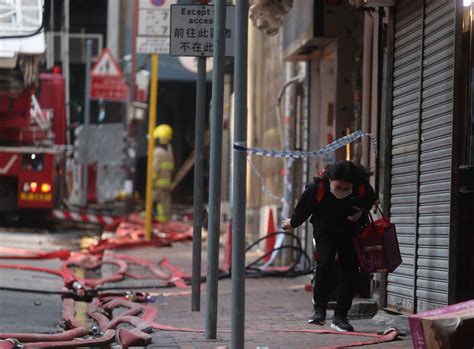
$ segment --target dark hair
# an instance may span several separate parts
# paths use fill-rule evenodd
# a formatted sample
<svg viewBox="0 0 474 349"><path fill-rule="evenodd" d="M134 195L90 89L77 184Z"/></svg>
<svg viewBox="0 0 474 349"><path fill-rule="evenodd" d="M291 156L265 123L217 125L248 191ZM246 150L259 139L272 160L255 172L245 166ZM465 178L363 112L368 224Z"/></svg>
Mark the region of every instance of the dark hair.
<svg viewBox="0 0 474 349"><path fill-rule="evenodd" d="M326 167L322 176L327 179L336 180L343 180L352 183L361 183L367 180L373 173L362 166L355 164L350 161L340 161Z"/></svg>

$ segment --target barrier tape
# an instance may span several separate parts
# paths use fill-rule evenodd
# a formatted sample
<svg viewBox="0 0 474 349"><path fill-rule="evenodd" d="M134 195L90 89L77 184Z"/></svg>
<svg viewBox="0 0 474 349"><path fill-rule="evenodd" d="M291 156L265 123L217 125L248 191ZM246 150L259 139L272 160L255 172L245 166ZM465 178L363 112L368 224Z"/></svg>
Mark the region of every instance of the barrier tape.
<svg viewBox="0 0 474 349"><path fill-rule="evenodd" d="M288 151L270 150L262 148L248 148L238 143L234 143L234 149L240 151L244 151L250 154L271 157L284 157L292 159L298 159L308 157L318 157L334 151L351 143L359 138L366 136L370 137L374 147L374 156L377 156L377 139L375 135L361 131L356 131L353 133L343 137L316 151L307 152L305 151ZM247 160L251 168L259 179L264 193L272 198L284 202L284 197L276 195L270 191L264 182L264 178L248 155Z"/></svg>
<svg viewBox="0 0 474 349"><path fill-rule="evenodd" d="M250 166L259 179L261 183L262 187L262 191L266 194L274 199L278 200L283 201L283 197L278 196L272 193L265 184L263 176L261 174L251 160L250 157L247 157L247 160Z"/></svg>
<svg viewBox="0 0 474 349"><path fill-rule="evenodd" d="M333 152L338 149L343 147L362 137L366 136L370 137L374 146L373 148L375 156L377 155L377 139L375 135L360 130L354 132L351 134L340 138L320 149L316 151L300 151L278 150L274 150L262 148L253 148L247 147L241 143L236 142L233 146L234 150L246 152L250 154L262 156L288 158L296 159L312 157L319 157L325 154Z"/></svg>

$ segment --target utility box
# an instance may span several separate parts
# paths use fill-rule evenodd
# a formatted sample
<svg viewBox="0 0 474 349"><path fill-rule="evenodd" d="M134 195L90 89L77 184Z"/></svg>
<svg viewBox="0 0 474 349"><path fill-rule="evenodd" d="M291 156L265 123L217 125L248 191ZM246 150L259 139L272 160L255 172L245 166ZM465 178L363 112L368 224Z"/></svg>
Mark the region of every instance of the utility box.
<svg viewBox="0 0 474 349"><path fill-rule="evenodd" d="M352 34L357 19L357 15L346 1L335 1L317 0L312 2L306 1L294 1L292 10L284 17L283 40L283 55L285 60L306 60L311 59L316 50L327 45L336 39L343 38L349 38Z"/></svg>

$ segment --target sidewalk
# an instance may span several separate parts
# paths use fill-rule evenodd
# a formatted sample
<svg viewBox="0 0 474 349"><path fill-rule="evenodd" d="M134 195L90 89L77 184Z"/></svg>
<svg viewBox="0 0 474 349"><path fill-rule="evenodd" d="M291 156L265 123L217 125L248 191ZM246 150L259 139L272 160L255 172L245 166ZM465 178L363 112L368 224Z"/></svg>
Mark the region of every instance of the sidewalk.
<svg viewBox="0 0 474 349"><path fill-rule="evenodd" d="M365 337L350 336L342 334L326 334L277 332L283 330L313 330L330 329L331 311L328 312L328 320L326 326L320 327L308 324L306 320L312 309L311 293L304 290L304 286L309 280L308 275L296 278L276 278L246 279L246 321L245 348L320 348L330 346L345 345L370 339ZM161 331L155 333L153 343L147 348L180 348L184 349L229 347L230 341L231 301L231 279L219 280L218 311L218 327L216 340L206 340L203 333L175 332ZM201 296L201 312L191 312L191 288L181 289L176 288L147 290L158 296L155 304L159 312L156 321L167 325L205 330L205 294L206 286L203 282ZM172 247L130 249L117 251L118 253L131 255L157 262L167 256L173 264L182 268L191 274L192 242L185 243L174 243ZM352 320L356 331L375 333L379 330L383 330L391 324L402 330L408 330L408 324L405 317L390 315L380 310L378 315L373 319ZM397 341L368 346L368 348L413 348L410 336ZM206 273L206 254L203 250L202 273ZM104 267L101 276L106 276L111 270ZM128 286L135 281L127 280ZM144 280L137 280L137 286Z"/></svg>

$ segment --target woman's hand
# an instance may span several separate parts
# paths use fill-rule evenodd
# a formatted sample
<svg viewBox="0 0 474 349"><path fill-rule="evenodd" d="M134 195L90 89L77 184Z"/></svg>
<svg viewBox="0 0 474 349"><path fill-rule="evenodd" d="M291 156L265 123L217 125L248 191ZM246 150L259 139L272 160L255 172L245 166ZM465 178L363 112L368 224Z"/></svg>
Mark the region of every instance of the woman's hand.
<svg viewBox="0 0 474 349"><path fill-rule="evenodd" d="M358 207L354 206L351 207L357 212L347 217L348 220L351 221L355 222L355 221L359 220L362 214L362 210Z"/></svg>
<svg viewBox="0 0 474 349"><path fill-rule="evenodd" d="M288 218L284 218L282 221L282 227L285 231L290 230L293 228L290 223L291 221L292 220Z"/></svg>

